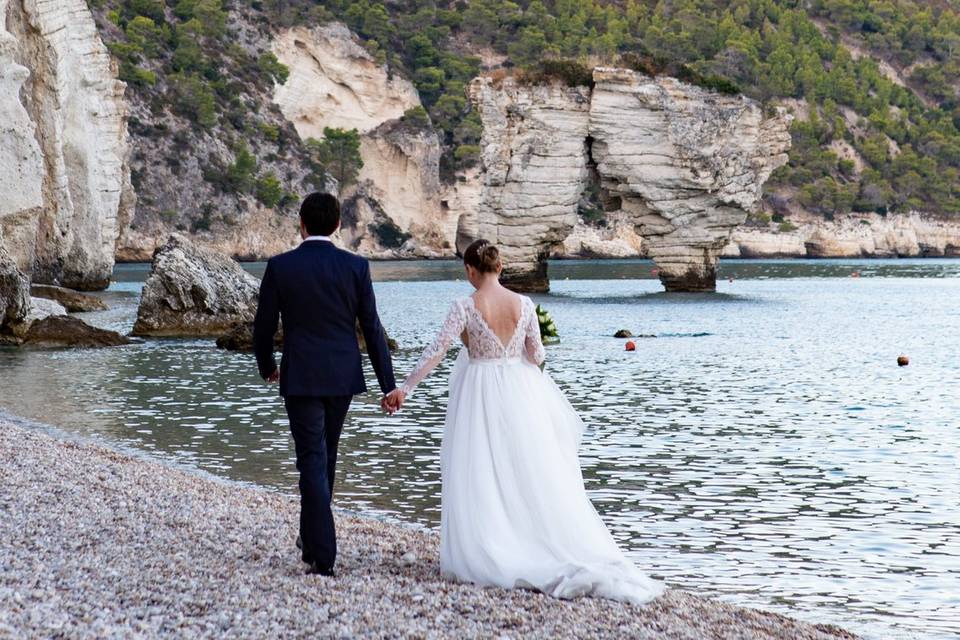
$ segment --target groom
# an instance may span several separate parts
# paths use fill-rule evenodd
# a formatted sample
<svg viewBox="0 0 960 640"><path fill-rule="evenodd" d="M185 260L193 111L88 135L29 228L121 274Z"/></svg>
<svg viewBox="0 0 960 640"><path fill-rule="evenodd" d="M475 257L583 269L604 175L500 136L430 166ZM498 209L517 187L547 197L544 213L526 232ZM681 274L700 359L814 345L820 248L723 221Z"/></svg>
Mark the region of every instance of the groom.
<svg viewBox="0 0 960 640"><path fill-rule="evenodd" d="M356 328L358 321L382 392L386 395L396 387L386 337L378 316L368 261L333 245L330 237L340 226L340 206L335 196L314 192L303 201L300 211L300 228L303 241L298 248L270 259L261 284L253 338L259 374L268 382L279 382L295 444L301 498L300 539L303 560L311 566L308 572L332 576L337 550L331 502L339 437L353 395L366 391ZM283 354L279 370L274 355L274 339L281 317L284 336ZM391 405L384 400L380 404L387 410Z"/></svg>

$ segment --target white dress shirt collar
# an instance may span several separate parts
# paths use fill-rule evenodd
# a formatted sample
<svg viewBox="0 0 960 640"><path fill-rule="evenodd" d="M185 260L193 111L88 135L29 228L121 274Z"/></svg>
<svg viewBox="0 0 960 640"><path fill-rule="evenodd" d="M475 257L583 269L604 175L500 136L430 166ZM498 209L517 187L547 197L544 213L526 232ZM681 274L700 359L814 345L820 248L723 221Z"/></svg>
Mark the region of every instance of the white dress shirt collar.
<svg viewBox="0 0 960 640"><path fill-rule="evenodd" d="M317 235L312 235L304 238L302 242L321 241L332 242L331 236Z"/></svg>

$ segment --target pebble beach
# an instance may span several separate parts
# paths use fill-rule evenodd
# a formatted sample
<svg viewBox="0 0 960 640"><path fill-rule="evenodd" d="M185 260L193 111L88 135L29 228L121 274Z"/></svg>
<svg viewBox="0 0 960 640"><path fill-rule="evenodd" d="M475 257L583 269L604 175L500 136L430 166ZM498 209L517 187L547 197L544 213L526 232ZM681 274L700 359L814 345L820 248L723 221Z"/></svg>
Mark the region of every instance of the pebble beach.
<svg viewBox="0 0 960 640"><path fill-rule="evenodd" d="M0 419L0 637L33 638L123 637L242 638L291 637L354 638L494 638L847 639L857 637L837 627L803 622L778 614L734 606L674 589L643 607L590 598L562 602L530 591L477 587L440 578L437 532L340 512L337 523L341 550L335 578L307 575L294 546L298 515L298 499L259 488L219 479L160 461Z"/></svg>

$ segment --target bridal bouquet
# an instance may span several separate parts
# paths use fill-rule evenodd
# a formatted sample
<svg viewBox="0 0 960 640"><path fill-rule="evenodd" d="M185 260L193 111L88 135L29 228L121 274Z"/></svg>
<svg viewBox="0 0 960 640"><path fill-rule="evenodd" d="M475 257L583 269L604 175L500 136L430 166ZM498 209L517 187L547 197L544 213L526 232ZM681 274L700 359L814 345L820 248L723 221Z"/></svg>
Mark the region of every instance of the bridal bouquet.
<svg viewBox="0 0 960 640"><path fill-rule="evenodd" d="M554 344L559 342L560 340L556 325L548 312L543 309L541 305L537 305L536 310L538 318L541 337L543 344Z"/></svg>

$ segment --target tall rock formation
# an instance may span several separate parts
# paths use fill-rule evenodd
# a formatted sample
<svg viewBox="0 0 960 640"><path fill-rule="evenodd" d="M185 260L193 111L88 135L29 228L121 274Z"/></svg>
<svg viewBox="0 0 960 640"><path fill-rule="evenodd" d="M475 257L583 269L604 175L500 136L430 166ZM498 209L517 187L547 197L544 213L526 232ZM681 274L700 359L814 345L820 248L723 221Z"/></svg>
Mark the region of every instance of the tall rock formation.
<svg viewBox="0 0 960 640"><path fill-rule="evenodd" d="M135 201L127 158L127 105L123 98L124 84L117 79L117 67L99 36L89 8L83 0L0 0L0 120L4 135L0 139L0 234L18 265L36 281L83 289L104 289L110 281L118 233L131 216Z"/></svg>
<svg viewBox="0 0 960 640"><path fill-rule="evenodd" d="M546 260L552 247L565 239L577 222L577 206L588 180L590 105L590 89L571 88L557 84L524 86L508 78L499 87L487 78L479 78L471 84L471 96L482 117L484 128L482 143L482 194L477 216L478 235L499 245L505 262L504 282L517 289L538 291L548 289Z"/></svg>
<svg viewBox="0 0 960 640"><path fill-rule="evenodd" d="M668 78L654 78L626 69L596 68L593 88L569 88L558 84L526 86L509 77L497 83L488 77L475 79L469 90L485 124L482 144L482 192L478 226L481 234L500 244L511 267L505 278L518 290L546 290L546 257L566 238L575 226L582 193L597 191L604 209L632 220L651 257L658 263L660 278L667 290L688 291L714 290L717 258L733 230L759 202L763 183L774 169L787 161L789 117L782 113L766 119L758 104L743 97L721 95Z"/></svg>

